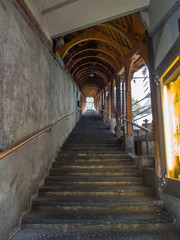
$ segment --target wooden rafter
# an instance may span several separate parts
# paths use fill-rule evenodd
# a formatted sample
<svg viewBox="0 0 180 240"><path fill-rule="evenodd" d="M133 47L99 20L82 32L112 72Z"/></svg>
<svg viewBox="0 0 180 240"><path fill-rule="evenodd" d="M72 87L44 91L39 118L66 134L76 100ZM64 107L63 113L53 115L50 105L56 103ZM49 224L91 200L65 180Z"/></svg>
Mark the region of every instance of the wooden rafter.
<svg viewBox="0 0 180 240"><path fill-rule="evenodd" d="M76 67L71 74L72 76L73 77L75 73L80 69L78 68L84 67L84 66L93 64L94 66L98 65L102 67L107 70L110 74L112 74L111 70L105 65L99 62L95 61L91 62L93 61L87 61L89 62L82 63L78 66L76 66Z"/></svg>
<svg viewBox="0 0 180 240"><path fill-rule="evenodd" d="M85 41L94 40L102 42L105 42L114 47L118 50L123 58L124 58L125 54L123 53L126 52L126 49L122 47L122 45L116 41L109 37L108 37L104 34L93 29L91 29L89 30L84 32L78 36L74 38L58 50L58 52L63 60L66 54L71 48L80 43Z"/></svg>
<svg viewBox="0 0 180 240"><path fill-rule="evenodd" d="M97 48L88 48L81 50L78 51L70 57L71 58L67 61L66 66L67 68L69 64L76 56L77 56L82 53L86 52L91 51L101 52L106 54L116 61L120 62L122 59L121 57L116 54L108 48L104 46L100 46Z"/></svg>
<svg viewBox="0 0 180 240"><path fill-rule="evenodd" d="M107 79L106 75L100 71L96 70L94 70L93 73L95 75L97 75L103 78L105 83L109 82L107 80ZM78 75L76 79L79 79L75 81L78 83L80 81L83 76L90 76L91 71L87 70L89 71L85 71L83 72L79 75Z"/></svg>
<svg viewBox="0 0 180 240"><path fill-rule="evenodd" d="M74 61L68 69L69 71L70 72L73 67L79 62L85 59L92 58L100 59L101 60L105 62L109 65L116 71L118 68L119 64L111 59L110 59L106 56L102 54L97 54L99 55L93 56L94 55L80 57Z"/></svg>
<svg viewBox="0 0 180 240"><path fill-rule="evenodd" d="M133 44L131 40L130 41L129 37L133 39L133 40L137 40L136 39L135 37L130 35L127 31L128 30L125 30L110 22L101 24L97 25L100 27L105 27L113 30L114 31L115 31L125 38L127 41L130 47L132 48Z"/></svg>
<svg viewBox="0 0 180 240"><path fill-rule="evenodd" d="M104 70L105 69L103 69L99 67L95 67L90 66L86 67L82 68L84 69L80 69L79 72L78 70L76 74L74 74L74 80L77 76L78 77L79 74L85 71L90 70L88 71L96 70L100 71L106 75L108 77L109 76L109 72Z"/></svg>

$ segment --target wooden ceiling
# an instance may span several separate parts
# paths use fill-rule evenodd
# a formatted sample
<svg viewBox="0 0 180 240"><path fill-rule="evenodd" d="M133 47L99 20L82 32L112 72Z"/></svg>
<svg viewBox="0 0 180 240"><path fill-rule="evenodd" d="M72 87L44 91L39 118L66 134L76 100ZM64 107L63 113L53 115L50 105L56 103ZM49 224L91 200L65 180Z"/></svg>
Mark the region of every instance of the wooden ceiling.
<svg viewBox="0 0 180 240"><path fill-rule="evenodd" d="M137 46L140 48L145 35L146 30L141 21L140 15L138 12L130 15L126 16L104 23L60 37L56 39L56 47L57 51L63 60L67 71L70 74L77 84L85 97L91 96L94 97L106 86L108 82L112 80L120 71L129 58L136 54ZM142 64L138 61L138 67ZM136 55L137 60L140 55Z"/></svg>

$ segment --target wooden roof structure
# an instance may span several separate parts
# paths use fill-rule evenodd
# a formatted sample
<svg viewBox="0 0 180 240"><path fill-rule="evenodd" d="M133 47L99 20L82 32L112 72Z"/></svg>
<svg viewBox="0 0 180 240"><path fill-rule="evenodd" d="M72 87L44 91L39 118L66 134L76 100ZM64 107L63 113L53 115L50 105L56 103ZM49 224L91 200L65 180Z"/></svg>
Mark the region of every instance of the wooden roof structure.
<svg viewBox="0 0 180 240"><path fill-rule="evenodd" d="M66 70L72 77L85 97L91 96L94 97L104 88L111 79L118 75L119 75L122 69L128 62L130 58L135 57L136 66L137 70L144 63L139 52L144 52L146 32L145 27L141 21L140 14L138 13L133 13L133 14L126 16L82 30L60 37L56 39L56 49L64 62Z"/></svg>

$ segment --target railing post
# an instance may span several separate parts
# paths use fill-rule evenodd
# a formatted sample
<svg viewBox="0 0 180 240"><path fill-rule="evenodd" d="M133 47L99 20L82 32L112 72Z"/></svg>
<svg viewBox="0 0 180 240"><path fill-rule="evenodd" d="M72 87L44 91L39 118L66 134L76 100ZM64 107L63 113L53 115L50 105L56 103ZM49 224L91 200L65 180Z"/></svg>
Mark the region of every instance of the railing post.
<svg viewBox="0 0 180 240"><path fill-rule="evenodd" d="M149 139L148 132L146 132L146 148L147 156L149 156ZM144 120L146 129L148 126L147 122L148 124L148 120L146 119Z"/></svg>

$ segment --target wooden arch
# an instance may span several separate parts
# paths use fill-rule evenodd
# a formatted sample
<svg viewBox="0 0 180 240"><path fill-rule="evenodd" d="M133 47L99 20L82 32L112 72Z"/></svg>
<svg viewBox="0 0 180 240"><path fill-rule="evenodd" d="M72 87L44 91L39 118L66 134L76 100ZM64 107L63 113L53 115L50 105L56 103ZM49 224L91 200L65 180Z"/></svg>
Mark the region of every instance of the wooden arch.
<svg viewBox="0 0 180 240"><path fill-rule="evenodd" d="M66 66L67 68L68 66L73 59L80 54L85 52L92 51L100 52L104 53L110 57L115 61L120 62L121 60L119 55L119 57L112 51L108 48L104 46L100 46L97 48L88 48L81 50L80 50L71 56L69 60L67 61Z"/></svg>
<svg viewBox="0 0 180 240"><path fill-rule="evenodd" d="M86 66L87 65L93 64L95 66L99 65L100 66L110 73L112 76L113 74L110 68L104 64L96 61L92 62L94 61L88 61L86 62L81 64L77 66L76 67L71 74L72 76L73 77L76 72L82 67Z"/></svg>
<svg viewBox="0 0 180 240"><path fill-rule="evenodd" d="M76 61L72 63L72 64L69 68L69 73L73 67L79 62L85 59L92 58L96 58L102 60L112 67L114 70L115 72L118 68L118 63L114 61L114 63L110 58L109 60L107 56L103 56L102 54L99 54L95 56L91 55L93 56L86 56L78 58Z"/></svg>
<svg viewBox="0 0 180 240"><path fill-rule="evenodd" d="M86 41L92 40L96 40L98 41L107 43L117 49L121 56L124 58L125 54L123 51L123 49L126 53L126 49L119 43L101 32L97 31L93 29L92 30L86 31L74 38L66 44L59 49L58 52L63 60L66 54L71 48L80 43Z"/></svg>

